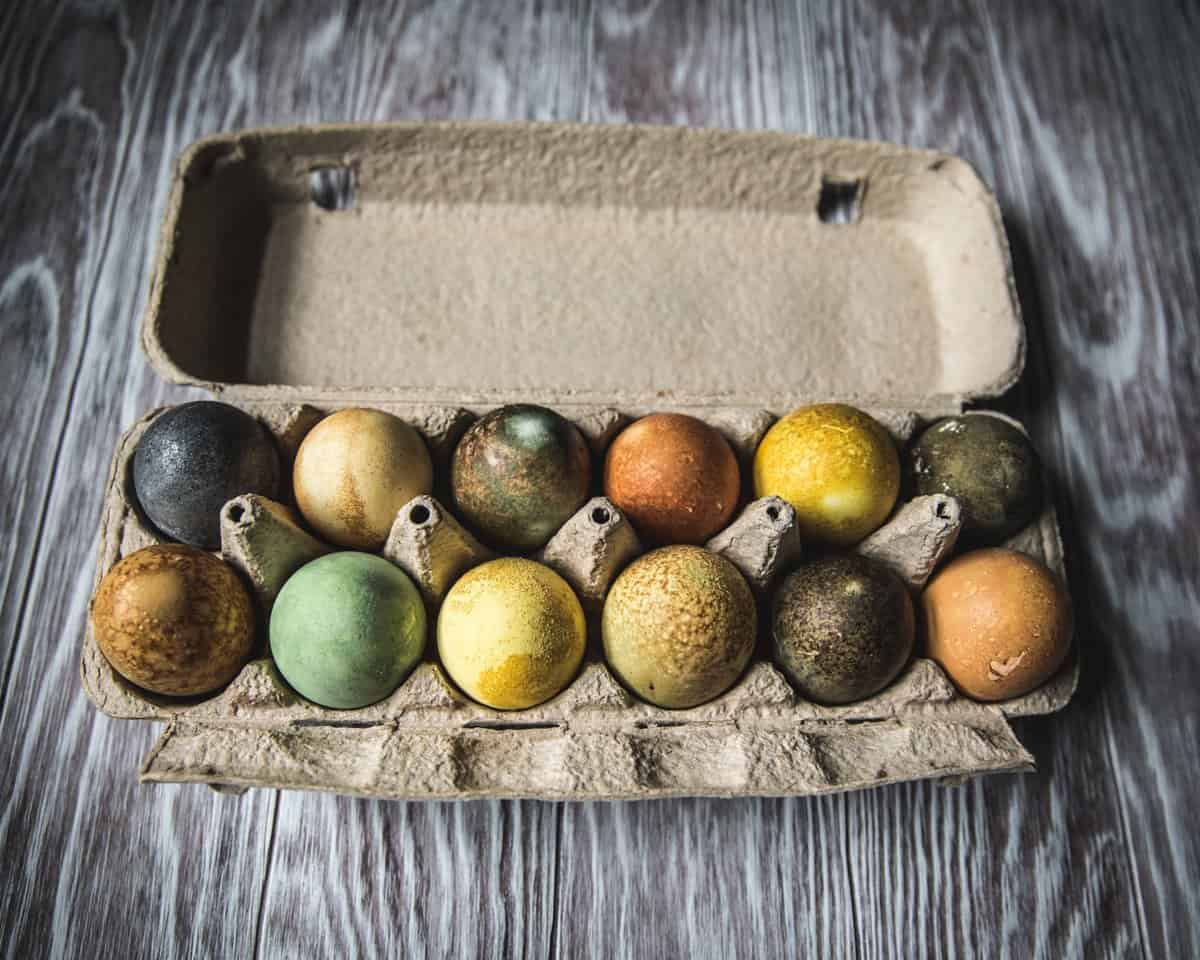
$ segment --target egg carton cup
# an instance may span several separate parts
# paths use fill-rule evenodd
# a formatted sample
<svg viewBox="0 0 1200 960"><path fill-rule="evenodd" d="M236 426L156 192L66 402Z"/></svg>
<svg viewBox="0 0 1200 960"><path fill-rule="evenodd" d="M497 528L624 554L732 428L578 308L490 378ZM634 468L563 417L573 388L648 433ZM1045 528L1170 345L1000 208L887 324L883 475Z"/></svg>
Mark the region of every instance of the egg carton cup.
<svg viewBox="0 0 1200 960"><path fill-rule="evenodd" d="M1033 769L1033 759L1010 731L1006 717L1053 712L1066 704L1078 680L1075 654L1044 686L1022 697L995 704L981 704L959 694L937 663L917 656L889 687L871 699L832 707L804 700L765 656L765 641L743 677L726 694L695 708L671 711L642 701L619 684L600 654L597 616L610 583L644 548L621 511L601 495L590 499L533 558L554 568L572 585L589 615L589 651L577 678L559 696L526 711L498 711L476 703L457 690L438 664L433 640L438 604L458 576L495 555L472 536L436 496L419 496L401 509L381 554L405 570L420 588L431 617L424 659L392 696L357 711L325 709L298 696L277 673L265 647L270 606L288 575L333 548L310 535L289 505L250 494L230 500L222 512L222 556L243 575L259 612L258 654L223 691L204 698L167 698L139 689L118 675L99 651L89 624L82 655L83 684L94 703L110 716L167 721L167 728L142 765L142 780L215 783L233 787L280 786L389 797L428 798L523 796L564 799L708 795L800 795L846 790L902 780ZM762 600L761 636L772 582L802 559L803 549L789 503L770 497L751 501L706 545L735 564ZM937 494L900 503L887 523L854 549L889 565L915 592L952 548L961 521L957 501ZM147 415L122 438L111 470L96 582L128 553L163 540L143 517L132 493L131 462L137 441L162 410ZM480 411L435 406L378 405L420 429L443 476L452 445ZM271 429L286 462L305 435L332 407L241 404ZM690 410L722 431L745 465L774 417L765 411ZM1008 543L1062 571L1062 558L1052 506ZM929 416L907 411L870 410L902 445ZM641 412L562 409L577 425L625 424ZM587 431L598 464L616 429Z"/></svg>

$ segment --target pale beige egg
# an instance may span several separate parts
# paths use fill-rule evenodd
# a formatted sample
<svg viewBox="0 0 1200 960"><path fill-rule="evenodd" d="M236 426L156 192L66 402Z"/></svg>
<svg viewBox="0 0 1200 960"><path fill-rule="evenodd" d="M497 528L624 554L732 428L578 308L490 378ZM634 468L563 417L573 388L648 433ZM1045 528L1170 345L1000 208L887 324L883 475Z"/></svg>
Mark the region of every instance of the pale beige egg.
<svg viewBox="0 0 1200 960"><path fill-rule="evenodd" d="M382 547L400 508L414 497L432 492L433 470L427 447L417 431L399 418L379 410L352 408L339 411L320 421L303 440L295 458L293 481L296 503L305 520L321 538L341 546L373 551Z"/></svg>

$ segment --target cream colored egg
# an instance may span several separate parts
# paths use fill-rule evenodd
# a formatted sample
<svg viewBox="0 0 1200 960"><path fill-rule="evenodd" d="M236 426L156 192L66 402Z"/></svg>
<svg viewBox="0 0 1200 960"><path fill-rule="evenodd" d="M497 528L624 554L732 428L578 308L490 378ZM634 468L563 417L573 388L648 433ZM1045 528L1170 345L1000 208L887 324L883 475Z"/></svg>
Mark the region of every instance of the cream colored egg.
<svg viewBox="0 0 1200 960"><path fill-rule="evenodd" d="M397 417L378 410L352 408L336 412L319 422L302 441L295 460L293 480L296 503L304 518L319 536L337 545L371 551L382 548L399 509L414 497L432 492L433 467L423 439L415 429Z"/></svg>

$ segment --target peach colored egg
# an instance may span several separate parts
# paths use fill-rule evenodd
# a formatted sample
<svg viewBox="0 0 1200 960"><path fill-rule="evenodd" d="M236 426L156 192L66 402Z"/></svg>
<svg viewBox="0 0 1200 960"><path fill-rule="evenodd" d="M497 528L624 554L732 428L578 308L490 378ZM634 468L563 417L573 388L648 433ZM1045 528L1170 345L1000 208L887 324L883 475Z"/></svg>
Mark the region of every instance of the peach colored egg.
<svg viewBox="0 0 1200 960"><path fill-rule="evenodd" d="M971 698L987 701L1005 700L1028 693L1046 681L1061 666L1071 645L1072 620L1069 598L1060 580L1042 563L1025 554L1005 549L980 549L958 557L933 578L922 595L926 635L926 655L938 662L957 686Z"/></svg>

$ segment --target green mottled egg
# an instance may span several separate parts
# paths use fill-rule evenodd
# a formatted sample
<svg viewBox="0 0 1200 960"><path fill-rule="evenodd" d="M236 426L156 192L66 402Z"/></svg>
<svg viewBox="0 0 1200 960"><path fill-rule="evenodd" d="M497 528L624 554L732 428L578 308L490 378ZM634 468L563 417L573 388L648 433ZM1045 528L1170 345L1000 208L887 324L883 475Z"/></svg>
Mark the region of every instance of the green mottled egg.
<svg viewBox="0 0 1200 960"><path fill-rule="evenodd" d="M451 467L451 488L458 514L485 542L501 551L524 553L542 546L587 499L590 483L590 457L585 441L577 429L562 416L544 407L523 404L504 406L483 416L467 430L455 450Z"/></svg>
<svg viewBox="0 0 1200 960"><path fill-rule="evenodd" d="M945 494L956 498L961 504L963 520L960 542L970 545L994 545L1000 543L1031 522L1041 507L1043 484L1039 459L1027 436L1017 427L998 417L982 413L944 418L925 430L909 450L907 468L914 495Z"/></svg>
<svg viewBox="0 0 1200 960"><path fill-rule="evenodd" d="M796 688L808 699L826 704L842 704L864 699L882 690L895 678L912 656L915 630L913 607L907 589L897 576L881 563L859 555L836 555L807 562L784 579L775 593L771 617L771 638L775 659Z"/></svg>
<svg viewBox="0 0 1200 960"><path fill-rule="evenodd" d="M357 552L333 553L308 563L288 579L275 601L270 620L270 646L277 668L290 685L305 698L325 707L344 709L361 708L386 698L400 685L422 656L426 635L426 617L420 593L405 573L381 557Z"/></svg>

